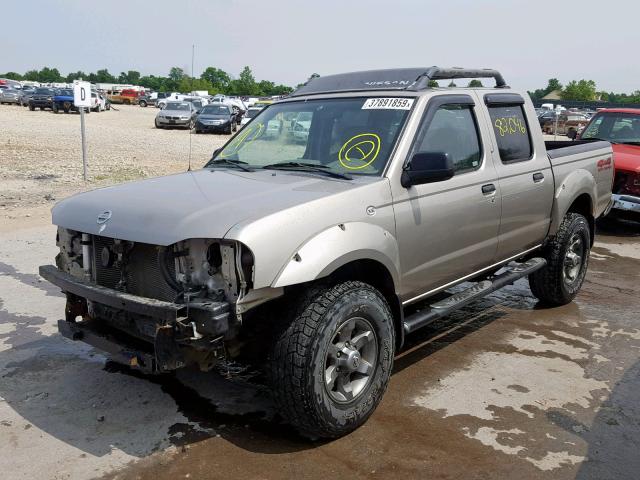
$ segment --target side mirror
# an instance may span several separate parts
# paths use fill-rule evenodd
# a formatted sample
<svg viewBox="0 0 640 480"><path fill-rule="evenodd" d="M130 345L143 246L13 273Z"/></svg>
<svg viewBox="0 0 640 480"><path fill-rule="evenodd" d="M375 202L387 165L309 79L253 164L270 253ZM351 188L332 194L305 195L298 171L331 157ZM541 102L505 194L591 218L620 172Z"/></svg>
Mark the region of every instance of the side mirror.
<svg viewBox="0 0 640 480"><path fill-rule="evenodd" d="M213 151L212 158L214 158L219 154L222 149L223 148L218 148Z"/></svg>
<svg viewBox="0 0 640 480"><path fill-rule="evenodd" d="M455 173L453 163L448 154L444 152L417 152L412 158L404 170L401 177L401 185L406 188L417 185L442 181L447 180L453 177Z"/></svg>

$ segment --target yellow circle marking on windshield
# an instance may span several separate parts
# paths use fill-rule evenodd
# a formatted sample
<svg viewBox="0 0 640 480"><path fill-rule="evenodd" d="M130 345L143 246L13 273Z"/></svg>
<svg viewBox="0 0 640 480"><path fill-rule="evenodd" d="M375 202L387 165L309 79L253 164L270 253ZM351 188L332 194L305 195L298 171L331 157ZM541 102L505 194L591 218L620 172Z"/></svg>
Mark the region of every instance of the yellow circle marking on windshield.
<svg viewBox="0 0 640 480"><path fill-rule="evenodd" d="M242 131L230 142L225 150L230 149L224 152L220 155L220 158L226 158L238 152L240 148L253 141L259 137L264 127L261 123L256 126L246 129Z"/></svg>
<svg viewBox="0 0 640 480"><path fill-rule="evenodd" d="M350 170L357 170L365 168L372 164L379 154L381 145L381 140L379 136L373 133L364 133L353 136L344 143L338 153L338 160L343 167Z"/></svg>

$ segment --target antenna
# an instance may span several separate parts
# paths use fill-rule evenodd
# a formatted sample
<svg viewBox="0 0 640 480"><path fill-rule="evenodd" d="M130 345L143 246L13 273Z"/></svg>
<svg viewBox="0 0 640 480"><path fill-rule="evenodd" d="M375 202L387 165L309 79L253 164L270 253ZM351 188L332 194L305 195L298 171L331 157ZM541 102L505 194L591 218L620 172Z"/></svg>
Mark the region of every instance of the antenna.
<svg viewBox="0 0 640 480"><path fill-rule="evenodd" d="M188 166L188 170L186 171L191 171L192 143L192 137L193 131L190 127L189 132L189 145ZM192 44L192 51L191 74L191 93L193 92L194 72L194 61L195 45Z"/></svg>

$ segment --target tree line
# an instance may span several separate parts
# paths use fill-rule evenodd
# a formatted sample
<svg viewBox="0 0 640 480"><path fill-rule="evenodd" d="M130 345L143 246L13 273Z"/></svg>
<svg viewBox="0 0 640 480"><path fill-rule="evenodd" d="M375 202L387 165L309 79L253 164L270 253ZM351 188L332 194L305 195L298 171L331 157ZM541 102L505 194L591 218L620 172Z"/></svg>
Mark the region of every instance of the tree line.
<svg viewBox="0 0 640 480"><path fill-rule="evenodd" d="M236 79L221 69L213 67L207 67L199 77L192 77L186 74L182 68L172 67L167 76L141 75L140 71L132 70L122 72L117 76L113 75L106 69L101 69L93 73L86 73L82 71L71 72L64 77L57 68L44 67L40 70L30 70L22 74L15 72L8 72L0 77L19 81L26 80L44 83L70 83L77 79L81 79L95 83L109 83L137 85L160 92L169 92L173 91L186 92L198 90L205 90L213 95L219 93L230 95L265 96L284 95L292 92L293 88L267 80L257 81L250 67L245 66Z"/></svg>
<svg viewBox="0 0 640 480"><path fill-rule="evenodd" d="M570 81L567 85L563 86L557 78L548 79L547 87L528 92L530 96L533 100L540 100L551 92L558 91L562 100L575 101L599 101L617 103L640 103L640 90L636 90L630 94L601 91L598 90L595 81L582 79Z"/></svg>

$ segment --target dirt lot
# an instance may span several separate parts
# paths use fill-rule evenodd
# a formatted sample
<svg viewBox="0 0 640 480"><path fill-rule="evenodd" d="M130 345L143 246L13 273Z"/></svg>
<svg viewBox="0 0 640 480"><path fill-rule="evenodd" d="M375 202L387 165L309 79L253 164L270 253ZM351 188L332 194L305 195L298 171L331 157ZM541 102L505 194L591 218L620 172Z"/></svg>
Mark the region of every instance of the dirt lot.
<svg viewBox="0 0 640 480"><path fill-rule="evenodd" d="M86 186L76 180L81 177L77 118L3 106L0 110L0 215L0 443L1 478L84 479L89 478L134 479L217 478L276 479L376 478L527 479L638 479L640 468L640 328L638 290L640 275L640 230L635 223L602 223L584 288L574 303L560 308L540 309L523 280L410 337L408 346L397 355L391 384L380 407L364 427L339 441L311 443L300 438L275 415L265 388L224 374L183 371L172 377L145 377L110 363L100 352L57 335L55 324L62 315L65 301L57 289L38 277L37 266L51 262L56 252L48 211L54 200L72 192L145 175L184 170L189 139L186 131L155 131L152 121L156 110L122 107L121 111L88 116L92 181ZM194 164L202 164L225 136L193 136Z"/></svg>
<svg viewBox="0 0 640 480"><path fill-rule="evenodd" d="M78 114L54 114L50 111L30 111L25 107L2 105L0 109L0 209L0 218L10 219L31 216L41 217L59 199L76 192L149 176L157 176L187 170L191 142L192 166L201 166L210 158L213 151L224 143L230 136L221 134L191 135L184 129L160 130L154 127L154 118L158 110L152 107L144 108L123 105L115 106L118 110L90 114L85 117L88 143L89 182L82 182L82 162L80 136L80 120Z"/></svg>

